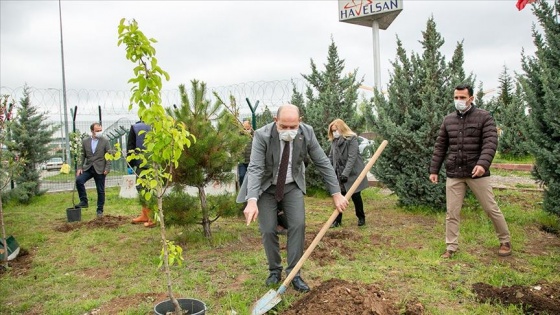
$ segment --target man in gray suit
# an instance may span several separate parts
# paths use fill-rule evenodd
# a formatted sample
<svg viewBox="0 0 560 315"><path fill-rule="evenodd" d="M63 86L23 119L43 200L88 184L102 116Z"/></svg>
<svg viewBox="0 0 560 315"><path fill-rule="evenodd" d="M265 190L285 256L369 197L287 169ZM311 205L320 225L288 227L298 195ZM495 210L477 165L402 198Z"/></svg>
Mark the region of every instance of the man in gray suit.
<svg viewBox="0 0 560 315"><path fill-rule="evenodd" d="M98 123L94 123L89 127L92 133L91 137L83 140L82 145L82 153L76 174L76 186L80 201L77 207L88 208L88 200L85 187L85 183L93 177L96 185L98 198L97 203L97 217L102 217L105 198L105 180L106 176L110 171L111 162L105 159L105 153L110 152L111 148L108 139L102 137L102 126Z"/></svg>
<svg viewBox="0 0 560 315"><path fill-rule="evenodd" d="M300 122L299 110L295 105L287 104L279 108L274 122L266 125L255 131L254 135L250 160L246 176L237 198L237 202L247 202L244 212L247 226L258 219L264 247L268 262L269 276L265 282L267 286L278 284L281 280L282 266L279 244L279 238L276 232L278 209L282 209L286 217L288 226L287 241L287 263L286 274L289 274L303 255L305 236L305 219L304 196L306 192L304 160L308 154L316 167L322 175L327 188L332 196L335 207L338 211L343 212L349 203L340 192L337 178L329 160L317 140L312 127ZM285 181L285 186L278 182L280 162L285 145L289 152L289 159ZM306 292L310 289L298 273L292 281L292 287L301 292Z"/></svg>

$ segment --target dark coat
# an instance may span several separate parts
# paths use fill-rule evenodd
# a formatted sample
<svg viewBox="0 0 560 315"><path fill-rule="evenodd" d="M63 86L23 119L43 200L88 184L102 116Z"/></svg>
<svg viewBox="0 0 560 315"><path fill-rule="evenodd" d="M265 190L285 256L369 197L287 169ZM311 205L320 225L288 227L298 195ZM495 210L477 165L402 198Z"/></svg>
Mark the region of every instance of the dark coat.
<svg viewBox="0 0 560 315"><path fill-rule="evenodd" d="M489 169L496 152L498 142L497 131L494 120L488 111L477 108L473 106L465 113L461 115L458 111L450 114L445 117L439 131L430 165L430 174L438 174L442 164L445 158L446 171L447 177L454 178L461 178L472 177L472 170L477 165L482 166L485 170L484 176L490 176Z"/></svg>
<svg viewBox="0 0 560 315"><path fill-rule="evenodd" d="M364 168L364 164L361 156L359 153L359 145L357 140L357 136L352 136L347 138L341 137L332 141L329 158L340 180L340 176L346 176L349 180L343 184L346 191L348 191L353 184L358 178L358 177ZM359 192L370 186L366 175L354 192ZM336 157L336 165L334 160Z"/></svg>

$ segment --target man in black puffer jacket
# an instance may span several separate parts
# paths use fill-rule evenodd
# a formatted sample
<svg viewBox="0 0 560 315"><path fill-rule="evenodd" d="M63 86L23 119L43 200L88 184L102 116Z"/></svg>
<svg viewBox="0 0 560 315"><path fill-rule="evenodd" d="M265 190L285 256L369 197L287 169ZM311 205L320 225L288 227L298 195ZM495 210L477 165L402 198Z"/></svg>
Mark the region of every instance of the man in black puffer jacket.
<svg viewBox="0 0 560 315"><path fill-rule="evenodd" d="M500 244L498 255L503 256L512 255L509 229L503 215L495 201L490 180L490 167L497 148L497 131L493 118L489 112L475 107L472 102L474 98L472 86L467 85L460 85L455 88L454 94L455 106L457 111L446 116L440 128L436 142L430 166L430 182L438 183L438 174L445 158L445 167L447 176L446 187L446 202L447 206L446 221L446 251L442 254L442 258L451 258L458 249L458 244L460 213L466 191L467 184L494 225Z"/></svg>

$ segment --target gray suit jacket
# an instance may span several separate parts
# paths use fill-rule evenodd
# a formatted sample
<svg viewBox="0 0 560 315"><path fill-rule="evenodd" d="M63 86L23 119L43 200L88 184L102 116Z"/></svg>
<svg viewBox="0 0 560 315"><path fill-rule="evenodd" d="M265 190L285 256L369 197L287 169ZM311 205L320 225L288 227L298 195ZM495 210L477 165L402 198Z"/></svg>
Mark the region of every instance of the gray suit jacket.
<svg viewBox="0 0 560 315"><path fill-rule="evenodd" d="M237 202L241 203L251 198L258 198L265 190L271 186L278 170L280 159L280 143L278 131L275 123L270 123L255 131L252 146L250 161L246 175L237 197ZM333 168L327 156L319 144L311 126L301 123L296 137L293 141L292 162L291 168L294 181L303 192L306 193L305 172L304 158L308 154L316 167L322 175L328 191L333 194L341 191Z"/></svg>
<svg viewBox="0 0 560 315"><path fill-rule="evenodd" d="M90 136L82 141L82 154L78 168L84 171L88 170L89 168L93 166L96 173L101 174L105 171L110 172L111 162L105 159L105 153L109 152L111 149L108 139L101 137L97 145L95 153L93 152L91 147L92 139Z"/></svg>

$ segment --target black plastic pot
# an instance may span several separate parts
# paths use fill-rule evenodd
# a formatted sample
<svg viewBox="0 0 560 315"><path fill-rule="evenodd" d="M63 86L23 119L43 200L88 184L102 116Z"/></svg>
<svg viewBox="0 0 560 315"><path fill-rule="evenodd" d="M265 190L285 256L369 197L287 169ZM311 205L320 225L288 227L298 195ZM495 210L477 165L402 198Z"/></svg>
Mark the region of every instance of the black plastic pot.
<svg viewBox="0 0 560 315"><path fill-rule="evenodd" d="M67 221L70 222L81 221L81 208L79 207L73 207L71 208L67 208L66 211L67 217Z"/></svg>
<svg viewBox="0 0 560 315"><path fill-rule="evenodd" d="M183 311L186 311L186 314L191 315L204 315L206 310L206 305L201 301L196 299L186 298L178 298L177 300ZM172 312L176 309L171 300L166 300L158 303L154 308L155 314L160 315L164 315L168 312Z"/></svg>

